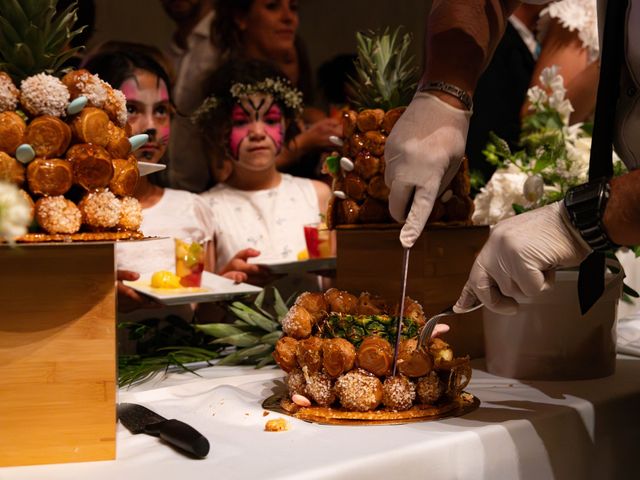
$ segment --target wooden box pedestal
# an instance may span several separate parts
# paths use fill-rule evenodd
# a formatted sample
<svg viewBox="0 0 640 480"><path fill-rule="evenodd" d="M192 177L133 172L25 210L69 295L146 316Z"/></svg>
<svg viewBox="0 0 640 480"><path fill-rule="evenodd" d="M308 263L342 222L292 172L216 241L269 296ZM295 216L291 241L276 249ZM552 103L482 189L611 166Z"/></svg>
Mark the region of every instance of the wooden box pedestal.
<svg viewBox="0 0 640 480"><path fill-rule="evenodd" d="M115 459L116 410L116 342L114 244L79 244L29 245L13 248L0 244L0 466L9 466Z"/></svg>
<svg viewBox="0 0 640 480"><path fill-rule="evenodd" d="M490 227L482 226L456 227L444 227L429 226L412 248L408 274L407 295L422 304L427 316L436 314L456 301L465 283L474 260L488 237ZM377 227L339 227L337 231L337 287L355 293L367 291L396 302L400 300L401 290L400 276L403 251L399 239L399 226L381 226ZM443 321L451 326L451 331L444 337L452 346L457 356L468 354L474 358L484 356L483 326L481 310L464 315L450 317Z"/></svg>

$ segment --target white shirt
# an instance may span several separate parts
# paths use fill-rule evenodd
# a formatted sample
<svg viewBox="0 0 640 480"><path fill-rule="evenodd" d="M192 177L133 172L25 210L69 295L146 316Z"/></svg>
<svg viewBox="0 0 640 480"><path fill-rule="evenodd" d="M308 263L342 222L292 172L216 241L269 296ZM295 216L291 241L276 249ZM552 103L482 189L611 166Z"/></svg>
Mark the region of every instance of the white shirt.
<svg viewBox="0 0 640 480"><path fill-rule="evenodd" d="M179 190L165 189L160 201L154 205L143 210L143 220L140 229L145 236L158 237L167 237L160 239L116 244L116 258L117 268L134 271L142 274L155 272L161 270L175 271L175 252L174 239L178 238L199 241L210 240L213 231L212 216L208 205L198 196L189 192Z"/></svg>

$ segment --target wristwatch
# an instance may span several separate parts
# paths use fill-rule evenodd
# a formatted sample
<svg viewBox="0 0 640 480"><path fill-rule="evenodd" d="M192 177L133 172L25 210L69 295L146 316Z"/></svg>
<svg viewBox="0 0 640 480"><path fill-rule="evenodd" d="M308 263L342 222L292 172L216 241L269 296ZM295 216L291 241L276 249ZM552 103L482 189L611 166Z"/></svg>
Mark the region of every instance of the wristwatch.
<svg viewBox="0 0 640 480"><path fill-rule="evenodd" d="M564 199L564 205L571 222L588 245L596 251L604 251L618 247L609 238L604 229L602 219L610 193L609 178L602 178L570 188Z"/></svg>

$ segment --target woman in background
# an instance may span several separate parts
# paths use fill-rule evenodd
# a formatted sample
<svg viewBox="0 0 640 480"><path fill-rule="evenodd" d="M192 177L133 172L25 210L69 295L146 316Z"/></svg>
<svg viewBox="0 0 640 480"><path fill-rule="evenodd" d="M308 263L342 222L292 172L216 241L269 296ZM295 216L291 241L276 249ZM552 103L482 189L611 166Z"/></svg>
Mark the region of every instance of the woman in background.
<svg viewBox="0 0 640 480"><path fill-rule="evenodd" d="M289 81L303 92L305 103L311 102L311 72L301 39L296 35L299 22L297 0L215 0L214 6L216 14L212 27L212 37L223 61L234 59L254 59L272 63L285 74ZM335 147L328 138L333 135L341 137L342 131L341 122L335 119L327 118L317 109L307 109L299 126L301 131L290 143L289 148L283 150L278 157L278 167L290 173L311 178L318 177L321 153Z"/></svg>

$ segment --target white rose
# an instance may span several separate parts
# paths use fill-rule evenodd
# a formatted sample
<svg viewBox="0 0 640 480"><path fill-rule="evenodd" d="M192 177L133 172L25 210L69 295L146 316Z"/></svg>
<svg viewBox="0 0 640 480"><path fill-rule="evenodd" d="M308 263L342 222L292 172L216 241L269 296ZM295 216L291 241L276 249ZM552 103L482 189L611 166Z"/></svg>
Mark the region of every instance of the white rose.
<svg viewBox="0 0 640 480"><path fill-rule="evenodd" d="M0 181L0 236L10 241L17 237L26 234L28 226L32 220L30 204L17 187L12 184Z"/></svg>
<svg viewBox="0 0 640 480"><path fill-rule="evenodd" d="M516 215L511 204L519 204L525 206L529 204L524 196L523 190L524 184L529 176L511 164L506 168L497 170L492 176L488 183L476 196L474 200L475 210L471 220L476 224L494 224L501 220Z"/></svg>

